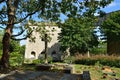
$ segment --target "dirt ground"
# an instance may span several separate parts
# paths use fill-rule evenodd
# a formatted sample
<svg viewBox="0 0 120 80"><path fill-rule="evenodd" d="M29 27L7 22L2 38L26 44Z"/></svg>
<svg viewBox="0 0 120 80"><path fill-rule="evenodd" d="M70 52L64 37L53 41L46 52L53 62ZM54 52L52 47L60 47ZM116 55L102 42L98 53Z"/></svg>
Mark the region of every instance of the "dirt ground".
<svg viewBox="0 0 120 80"><path fill-rule="evenodd" d="M8 74L0 75L0 80L81 80L81 75L79 74L66 74L62 72L53 72L39 71L28 71L24 72L20 71L14 71Z"/></svg>

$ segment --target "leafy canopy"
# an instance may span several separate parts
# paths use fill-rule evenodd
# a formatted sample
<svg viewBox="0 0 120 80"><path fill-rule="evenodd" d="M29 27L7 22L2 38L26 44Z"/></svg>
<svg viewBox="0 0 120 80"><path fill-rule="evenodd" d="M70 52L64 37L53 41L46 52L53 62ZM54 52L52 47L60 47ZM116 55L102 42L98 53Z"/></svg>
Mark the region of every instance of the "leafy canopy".
<svg viewBox="0 0 120 80"><path fill-rule="evenodd" d="M120 11L116 11L118 12L114 12L108 15L107 19L105 20L101 26L101 29L104 34L105 37L106 35L106 39L107 39L111 40L116 41L120 39L120 21L119 23L120 19L120 17L119 17L120 15Z"/></svg>
<svg viewBox="0 0 120 80"><path fill-rule="evenodd" d="M60 27L62 28L59 38L59 40L64 50L67 48L70 48L73 53L78 52L86 52L92 48L93 46L97 46L98 43L97 38L97 37L94 33L94 29L92 19L91 19L87 17L81 17L79 18L69 18L69 19L64 22L66 23L61 24Z"/></svg>
<svg viewBox="0 0 120 80"><path fill-rule="evenodd" d="M14 17L14 22L12 24L15 26L12 28L17 29L15 33L12 37L13 38L20 35L24 34L25 30L29 28L30 27L24 28L24 27L28 20L33 20L38 21L36 20L45 21L54 21L58 22L61 21L60 18L61 14L66 15L68 17L75 17L83 15L88 16L93 16L95 12L99 12L99 11L101 7L104 7L109 4L114 0L1 0L0 3L1 6L0 11L0 24L4 25L2 26L2 28L6 28L4 26L6 26L8 23L8 11L12 10L11 11L11 13ZM27 39L25 38L29 36L27 35L26 35L21 39ZM27 31L27 34L30 34L31 32L32 31ZM13 33L14 33L15 30L12 29ZM18 4L18 5L16 4L17 2ZM19 40L21 40L20 38Z"/></svg>

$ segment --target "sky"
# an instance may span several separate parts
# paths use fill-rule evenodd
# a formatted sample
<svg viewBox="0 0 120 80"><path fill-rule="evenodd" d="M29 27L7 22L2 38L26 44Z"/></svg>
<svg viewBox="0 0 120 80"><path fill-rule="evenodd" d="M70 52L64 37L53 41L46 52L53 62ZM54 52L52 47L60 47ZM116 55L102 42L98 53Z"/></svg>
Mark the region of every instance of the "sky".
<svg viewBox="0 0 120 80"><path fill-rule="evenodd" d="M120 10L120 0L114 0L114 2L113 2L103 9L102 10L108 13L111 12L115 11Z"/></svg>

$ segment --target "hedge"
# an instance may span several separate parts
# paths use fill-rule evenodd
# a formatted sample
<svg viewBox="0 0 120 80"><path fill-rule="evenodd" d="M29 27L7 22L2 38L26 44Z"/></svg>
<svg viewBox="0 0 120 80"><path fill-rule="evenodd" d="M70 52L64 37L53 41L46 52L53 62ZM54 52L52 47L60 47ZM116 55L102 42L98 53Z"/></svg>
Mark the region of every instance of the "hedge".
<svg viewBox="0 0 120 80"><path fill-rule="evenodd" d="M99 64L113 67L120 67L120 58L115 56L96 56L92 57L89 57L91 58L85 57L79 57L79 59L77 58L74 63L77 64L90 65L95 65L98 61L99 63Z"/></svg>

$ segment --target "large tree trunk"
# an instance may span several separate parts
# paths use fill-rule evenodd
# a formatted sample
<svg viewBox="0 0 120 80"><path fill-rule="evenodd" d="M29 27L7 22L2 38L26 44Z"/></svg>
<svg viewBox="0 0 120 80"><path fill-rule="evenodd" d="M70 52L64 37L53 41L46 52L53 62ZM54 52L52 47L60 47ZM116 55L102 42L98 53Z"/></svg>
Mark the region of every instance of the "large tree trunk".
<svg viewBox="0 0 120 80"><path fill-rule="evenodd" d="M120 55L120 41L114 41L108 40L107 43L107 53L110 55Z"/></svg>
<svg viewBox="0 0 120 80"><path fill-rule="evenodd" d="M0 64L1 64L2 67L6 69L7 68L9 67L9 56L10 52L9 51L10 39L11 37L14 24L16 9L17 9L19 0L8 0L6 1L7 7L8 21L7 26L5 30L5 32L3 38L3 52Z"/></svg>
<svg viewBox="0 0 120 80"><path fill-rule="evenodd" d="M6 32L4 35L3 40L3 52L1 60L1 64L3 68L8 68L9 66L9 52L10 38L10 33Z"/></svg>
<svg viewBox="0 0 120 80"><path fill-rule="evenodd" d="M5 31L2 42L3 44L3 52L2 56L1 61L2 68L8 68L9 66L9 57L10 51L9 53L10 40L12 32L13 26L14 17L13 16L9 16L8 24ZM10 24L10 22L11 22L11 23Z"/></svg>

